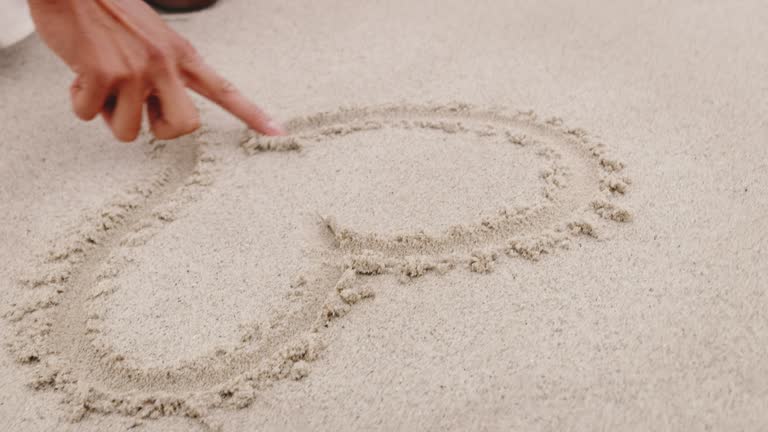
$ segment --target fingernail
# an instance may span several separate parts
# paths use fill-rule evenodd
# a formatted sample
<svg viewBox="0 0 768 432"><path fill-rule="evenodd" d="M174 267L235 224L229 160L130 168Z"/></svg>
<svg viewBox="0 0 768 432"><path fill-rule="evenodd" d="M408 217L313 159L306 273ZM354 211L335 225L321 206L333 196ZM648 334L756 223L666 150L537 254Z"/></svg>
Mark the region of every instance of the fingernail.
<svg viewBox="0 0 768 432"><path fill-rule="evenodd" d="M287 135L286 131L283 127L273 120L270 120L267 125L270 130L270 133L274 135Z"/></svg>

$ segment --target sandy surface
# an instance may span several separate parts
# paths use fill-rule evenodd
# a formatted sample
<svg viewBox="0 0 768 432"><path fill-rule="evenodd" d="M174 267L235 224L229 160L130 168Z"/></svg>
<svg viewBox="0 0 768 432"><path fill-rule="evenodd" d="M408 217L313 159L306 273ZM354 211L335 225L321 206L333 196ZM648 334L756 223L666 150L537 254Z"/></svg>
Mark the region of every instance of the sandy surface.
<svg viewBox="0 0 768 432"><path fill-rule="evenodd" d="M204 13L167 17L223 73L288 126L292 136L276 140L253 136L214 106L199 100L206 128L177 142L116 143L102 125L75 122L67 100L68 73L34 36L0 53L0 314L0 429L13 431L188 430L760 430L768 428L768 296L768 99L767 8L760 2L579 2L405 2L259 2L229 0Z"/></svg>

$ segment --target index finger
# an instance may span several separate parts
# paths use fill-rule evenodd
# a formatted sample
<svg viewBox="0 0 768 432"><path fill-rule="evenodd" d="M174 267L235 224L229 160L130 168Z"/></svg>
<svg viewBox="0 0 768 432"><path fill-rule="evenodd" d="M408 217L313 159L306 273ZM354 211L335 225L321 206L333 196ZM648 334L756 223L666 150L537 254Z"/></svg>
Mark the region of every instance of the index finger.
<svg viewBox="0 0 768 432"><path fill-rule="evenodd" d="M188 87L199 94L214 102L240 119L253 129L265 135L283 135L287 133L261 109L250 101L227 80L221 76L197 56L194 60L182 65L182 73L186 79Z"/></svg>

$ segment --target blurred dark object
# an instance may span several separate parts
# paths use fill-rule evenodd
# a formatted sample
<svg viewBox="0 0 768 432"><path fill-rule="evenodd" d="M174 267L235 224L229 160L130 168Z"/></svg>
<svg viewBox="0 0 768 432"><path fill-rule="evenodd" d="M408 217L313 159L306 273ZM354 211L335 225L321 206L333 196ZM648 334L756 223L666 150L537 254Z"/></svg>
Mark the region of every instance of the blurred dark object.
<svg viewBox="0 0 768 432"><path fill-rule="evenodd" d="M219 0L144 0L149 4L161 10L173 12L188 12L203 9L211 6Z"/></svg>

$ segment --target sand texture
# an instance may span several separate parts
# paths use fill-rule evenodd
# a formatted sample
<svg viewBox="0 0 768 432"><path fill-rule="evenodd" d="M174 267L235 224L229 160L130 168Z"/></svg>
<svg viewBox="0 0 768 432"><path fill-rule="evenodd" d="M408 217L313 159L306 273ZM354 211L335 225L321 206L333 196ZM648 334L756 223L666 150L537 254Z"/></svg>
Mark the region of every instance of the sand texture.
<svg viewBox="0 0 768 432"><path fill-rule="evenodd" d="M167 16L213 64L285 124L287 137L262 137L199 98L205 127L176 141L158 141L145 133L132 145L116 144L102 125L75 122L66 99L67 73L35 36L0 53L0 260L0 337L0 431L409 430L761 430L768 427L768 368L768 297L768 88L765 82L768 8L755 1L724 5L684 1L664 6L643 2L488 2L483 8L460 2L312 3L227 1L204 13Z"/></svg>

